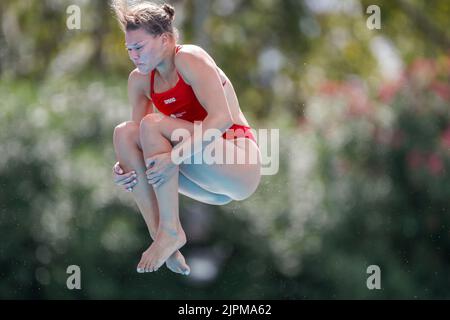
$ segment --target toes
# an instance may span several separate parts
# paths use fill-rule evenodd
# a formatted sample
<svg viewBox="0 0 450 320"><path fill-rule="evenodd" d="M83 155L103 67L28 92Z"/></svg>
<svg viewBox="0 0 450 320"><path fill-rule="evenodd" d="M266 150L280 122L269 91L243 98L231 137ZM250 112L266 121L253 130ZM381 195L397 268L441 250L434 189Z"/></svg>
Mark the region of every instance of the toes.
<svg viewBox="0 0 450 320"><path fill-rule="evenodd" d="M184 267L182 274L188 276L190 273L190 269L187 265L185 269Z"/></svg>
<svg viewBox="0 0 450 320"><path fill-rule="evenodd" d="M160 261L157 261L154 265L154 271L156 271L161 267L164 262L165 261L158 260Z"/></svg>
<svg viewBox="0 0 450 320"><path fill-rule="evenodd" d="M144 273L145 271L145 264L139 264L137 267L137 272L140 273Z"/></svg>
<svg viewBox="0 0 450 320"><path fill-rule="evenodd" d="M183 258L182 268L181 266L182 272L182 274L185 275L189 275L190 273L190 268L188 264L186 263L184 259Z"/></svg>
<svg viewBox="0 0 450 320"><path fill-rule="evenodd" d="M156 264L152 264L151 269L151 270L156 272L158 270L158 266Z"/></svg>
<svg viewBox="0 0 450 320"><path fill-rule="evenodd" d="M147 272L151 272L153 271L152 264L152 255L148 253L147 252L145 259L144 268L146 273Z"/></svg>
<svg viewBox="0 0 450 320"><path fill-rule="evenodd" d="M154 260L150 263L150 267L152 271L158 271L159 268L163 265L165 261L164 260L160 260L159 258L159 260L153 259Z"/></svg>
<svg viewBox="0 0 450 320"><path fill-rule="evenodd" d="M145 272L151 272L154 270L152 270L149 262L147 262L145 266Z"/></svg>
<svg viewBox="0 0 450 320"><path fill-rule="evenodd" d="M139 263L137 268L137 272L140 273L150 272L149 269L149 258L147 254L147 253L144 252L142 255L141 261Z"/></svg>
<svg viewBox="0 0 450 320"><path fill-rule="evenodd" d="M144 273L145 271L145 263L144 258L142 258L137 267L137 272L140 273Z"/></svg>

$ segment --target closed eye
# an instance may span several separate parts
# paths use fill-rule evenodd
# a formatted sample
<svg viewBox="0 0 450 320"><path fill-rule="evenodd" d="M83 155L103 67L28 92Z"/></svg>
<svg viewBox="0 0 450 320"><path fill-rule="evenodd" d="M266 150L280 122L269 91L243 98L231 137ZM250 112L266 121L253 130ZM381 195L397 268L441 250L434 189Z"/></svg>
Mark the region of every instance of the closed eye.
<svg viewBox="0 0 450 320"><path fill-rule="evenodd" d="M134 48L138 51L144 47L142 46L140 47L139 47ZM128 51L130 52L132 49L131 48L127 48Z"/></svg>

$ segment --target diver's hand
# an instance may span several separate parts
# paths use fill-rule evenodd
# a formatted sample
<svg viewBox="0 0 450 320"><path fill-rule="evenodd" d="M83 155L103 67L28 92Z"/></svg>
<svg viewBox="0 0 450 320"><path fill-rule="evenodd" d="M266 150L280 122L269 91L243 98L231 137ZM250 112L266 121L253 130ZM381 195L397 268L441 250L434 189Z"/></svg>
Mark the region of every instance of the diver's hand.
<svg viewBox="0 0 450 320"><path fill-rule="evenodd" d="M119 186L123 186L126 191L131 192L133 188L137 183L137 179L136 178L137 176L135 171L131 171L127 173L124 173L122 167L121 169L120 165L118 161L114 166L113 169L114 180L115 184Z"/></svg>
<svg viewBox="0 0 450 320"><path fill-rule="evenodd" d="M146 159L145 162L147 170L145 171L147 177L148 183L151 184L156 188L163 184L163 183L167 181L174 175L176 171L176 167L177 167L171 158L171 152L164 153L158 154Z"/></svg>

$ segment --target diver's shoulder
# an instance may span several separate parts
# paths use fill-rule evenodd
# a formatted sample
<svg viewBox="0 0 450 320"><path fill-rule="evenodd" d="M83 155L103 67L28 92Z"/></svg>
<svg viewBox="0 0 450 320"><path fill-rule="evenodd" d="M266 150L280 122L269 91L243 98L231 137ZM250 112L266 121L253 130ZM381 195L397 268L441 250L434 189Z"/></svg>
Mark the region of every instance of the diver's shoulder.
<svg viewBox="0 0 450 320"><path fill-rule="evenodd" d="M149 83L149 76L148 74L144 74L139 71L138 68L133 69L129 74L128 81L128 85L130 88L139 89L145 90L147 87Z"/></svg>
<svg viewBox="0 0 450 320"><path fill-rule="evenodd" d="M183 44L177 53L175 57L175 58L179 60L188 59L186 60L198 58L201 59L212 59L205 49L197 45L191 44Z"/></svg>

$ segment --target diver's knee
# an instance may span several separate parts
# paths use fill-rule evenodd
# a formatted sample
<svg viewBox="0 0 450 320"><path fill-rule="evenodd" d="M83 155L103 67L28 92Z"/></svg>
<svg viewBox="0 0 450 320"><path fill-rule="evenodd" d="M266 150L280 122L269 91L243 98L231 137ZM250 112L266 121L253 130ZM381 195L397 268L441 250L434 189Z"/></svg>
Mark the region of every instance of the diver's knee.
<svg viewBox="0 0 450 320"><path fill-rule="evenodd" d="M139 135L139 126L136 122L132 121L125 121L116 126L114 130L113 137L113 141L115 146L116 146L122 143L128 143L132 141L135 141L136 139Z"/></svg>
<svg viewBox="0 0 450 320"><path fill-rule="evenodd" d="M164 115L157 113L150 113L143 117L141 121L140 122L140 127L145 130L146 129L152 128L159 125L160 122L163 118L164 120Z"/></svg>

